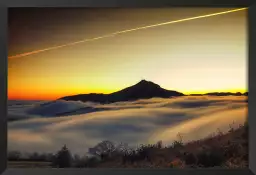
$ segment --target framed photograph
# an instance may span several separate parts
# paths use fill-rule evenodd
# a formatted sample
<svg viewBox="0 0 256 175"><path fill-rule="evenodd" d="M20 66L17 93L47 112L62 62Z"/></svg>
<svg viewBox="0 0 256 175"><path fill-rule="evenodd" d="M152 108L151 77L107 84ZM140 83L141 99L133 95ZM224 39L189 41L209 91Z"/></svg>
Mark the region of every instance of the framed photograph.
<svg viewBox="0 0 256 175"><path fill-rule="evenodd" d="M189 173L200 174L255 174L255 159L254 114L254 96L256 92L253 77L253 69L256 65L255 57L256 37L254 23L256 6L249 1L219 1L214 3L210 1L144 1L73 1L45 1L6 1L0 11L1 57L0 138L0 174L83 174L87 173L104 174L140 174L144 173L159 174L185 174Z"/></svg>

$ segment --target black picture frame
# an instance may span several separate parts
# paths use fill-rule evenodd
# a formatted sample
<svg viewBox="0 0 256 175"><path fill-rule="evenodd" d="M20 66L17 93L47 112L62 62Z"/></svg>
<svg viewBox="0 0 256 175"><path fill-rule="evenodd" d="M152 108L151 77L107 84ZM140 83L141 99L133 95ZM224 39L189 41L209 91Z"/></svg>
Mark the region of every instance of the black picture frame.
<svg viewBox="0 0 256 175"><path fill-rule="evenodd" d="M103 175L109 174L113 175L118 174L131 175L141 174L158 175L177 174L184 175L188 174L207 175L215 174L222 175L226 174L233 175L244 175L255 174L256 170L255 166L256 164L256 150L255 152L256 144L254 134L256 129L255 125L256 107L255 109L256 101L256 81L253 80L253 74L255 77L256 57L256 6L252 0L192 0L174 0L170 1L166 0L117 0L50 0L4 0L0 2L0 81L0 157L0 173L7 175L23 174L40 175L61 174L65 175L72 174L98 174L96 175L105 174ZM42 169L7 169L7 84L7 69L7 59L8 53L7 44L8 30L7 26L8 8L17 7L174 7L172 6L187 7L248 7L248 67L248 91L250 92L248 98L249 143L249 169L218 169L214 168L200 169Z"/></svg>

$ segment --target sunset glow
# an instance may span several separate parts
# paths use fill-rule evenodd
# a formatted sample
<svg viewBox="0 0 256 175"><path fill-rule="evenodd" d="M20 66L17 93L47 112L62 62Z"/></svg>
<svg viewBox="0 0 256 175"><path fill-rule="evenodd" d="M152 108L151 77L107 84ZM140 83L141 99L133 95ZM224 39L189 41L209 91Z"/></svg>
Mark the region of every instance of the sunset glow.
<svg viewBox="0 0 256 175"><path fill-rule="evenodd" d="M186 94L195 93L220 92L247 92L247 37L246 10L218 8L167 8L165 9L103 9L95 11L91 9L76 9L48 10L38 9L33 18L27 14L34 12L26 10L15 11L10 10L9 29L8 87L8 99L33 100L51 100L70 95L89 93L111 93L133 85L143 79L149 80L168 90L175 90ZM140 26L148 26L146 31ZM218 15L204 16L217 13ZM229 11L234 13L223 13ZM169 21L169 25L165 24Z"/></svg>

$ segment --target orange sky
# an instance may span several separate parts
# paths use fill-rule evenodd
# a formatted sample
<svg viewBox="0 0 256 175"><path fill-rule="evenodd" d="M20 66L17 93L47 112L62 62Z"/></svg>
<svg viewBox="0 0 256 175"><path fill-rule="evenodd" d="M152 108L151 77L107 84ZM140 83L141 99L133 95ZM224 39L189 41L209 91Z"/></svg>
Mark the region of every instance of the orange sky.
<svg viewBox="0 0 256 175"><path fill-rule="evenodd" d="M152 81L166 89L179 91L185 93L202 93L216 91L238 91L245 92L247 88L247 53L246 10L218 16L199 19L142 30L71 46L61 48L19 58L8 59L8 99L55 99L63 96L84 93L110 93L132 85L143 79ZM201 15L229 10L224 8L180 8L170 9L165 8L161 9L58 9L18 10L12 9L9 13L9 56L33 51L108 34L118 31Z"/></svg>

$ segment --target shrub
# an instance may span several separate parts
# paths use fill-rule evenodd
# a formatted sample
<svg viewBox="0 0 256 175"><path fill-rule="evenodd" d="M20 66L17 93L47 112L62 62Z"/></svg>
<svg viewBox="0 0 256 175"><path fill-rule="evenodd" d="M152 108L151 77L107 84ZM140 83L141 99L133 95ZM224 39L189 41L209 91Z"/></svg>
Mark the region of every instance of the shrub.
<svg viewBox="0 0 256 175"><path fill-rule="evenodd" d="M197 162L198 165L205 167L209 167L220 166L225 162L225 158L222 150L221 149L213 148L208 148L208 149L200 151L196 156L198 161Z"/></svg>
<svg viewBox="0 0 256 175"><path fill-rule="evenodd" d="M226 146L225 146L223 151L226 158L236 157L242 155L244 150L241 144L237 143L234 143L230 142L230 144Z"/></svg>
<svg viewBox="0 0 256 175"><path fill-rule="evenodd" d="M100 157L102 161L106 161L110 159L111 158L109 153L102 153L101 152Z"/></svg>
<svg viewBox="0 0 256 175"><path fill-rule="evenodd" d="M157 148L159 149L163 148L163 146L162 141L158 141L156 145Z"/></svg>
<svg viewBox="0 0 256 175"><path fill-rule="evenodd" d="M229 128L230 128L228 132L231 133L235 131L234 126L235 123L233 121L232 126L230 123Z"/></svg>
<svg viewBox="0 0 256 175"><path fill-rule="evenodd" d="M242 138L248 140L249 136L249 129L247 121L244 125L244 131L242 135Z"/></svg>
<svg viewBox="0 0 256 175"><path fill-rule="evenodd" d="M133 150L129 152L125 152L122 157L122 161L124 165L125 164L128 162L133 163L137 161L143 160L145 155L143 155L147 153L142 150L144 149L141 149L137 151L135 150Z"/></svg>
<svg viewBox="0 0 256 175"><path fill-rule="evenodd" d="M8 160L11 161L16 161L21 159L21 153L18 151L12 151L8 152Z"/></svg>
<svg viewBox="0 0 256 175"><path fill-rule="evenodd" d="M140 148L139 149L137 153L138 154L137 159L138 160L146 160L151 161L150 154L151 151L153 151L153 148L149 145L147 146L143 146Z"/></svg>
<svg viewBox="0 0 256 175"><path fill-rule="evenodd" d="M100 162L99 158L98 160L97 157L90 157L92 158L88 158L85 162L85 166L88 167L96 167Z"/></svg>
<svg viewBox="0 0 256 175"><path fill-rule="evenodd" d="M184 166L184 162L180 159L177 158L175 159L171 162L169 163L169 167L172 168L183 168Z"/></svg>
<svg viewBox="0 0 256 175"><path fill-rule="evenodd" d="M224 134L218 127L217 132L217 136L218 138L224 135Z"/></svg>
<svg viewBox="0 0 256 175"><path fill-rule="evenodd" d="M29 156L29 160L32 161L47 161L47 155L42 153L43 154L40 154L36 152L34 153Z"/></svg>
<svg viewBox="0 0 256 175"><path fill-rule="evenodd" d="M73 166L77 168L81 168L88 167L88 163L89 159L88 157L84 157L80 158L81 157L77 158L79 157L75 158L74 163L74 165Z"/></svg>
<svg viewBox="0 0 256 175"><path fill-rule="evenodd" d="M182 139L182 137L180 133L177 135L178 139L179 140L174 141L172 144L172 148L177 149L178 149L184 146Z"/></svg>
<svg viewBox="0 0 256 175"><path fill-rule="evenodd" d="M50 153L46 154L46 161L51 162L53 162L55 157L54 154Z"/></svg>
<svg viewBox="0 0 256 175"><path fill-rule="evenodd" d="M172 145L172 146L174 149L178 149L182 147L183 147L183 145L182 141L174 141Z"/></svg>
<svg viewBox="0 0 256 175"><path fill-rule="evenodd" d="M187 153L189 154L185 154L184 159L186 164L189 165L193 165L197 164L197 160L196 156L192 153Z"/></svg>

